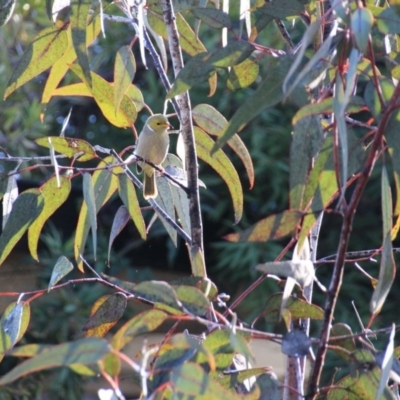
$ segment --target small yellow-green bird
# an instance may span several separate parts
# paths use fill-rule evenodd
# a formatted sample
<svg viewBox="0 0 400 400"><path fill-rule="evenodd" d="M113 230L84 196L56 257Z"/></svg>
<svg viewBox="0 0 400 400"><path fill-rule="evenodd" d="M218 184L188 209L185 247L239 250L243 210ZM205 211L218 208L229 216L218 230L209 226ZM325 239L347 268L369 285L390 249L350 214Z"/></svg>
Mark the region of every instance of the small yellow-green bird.
<svg viewBox="0 0 400 400"><path fill-rule="evenodd" d="M169 139L168 129L170 126L167 117L161 114L156 114L149 117L144 126L139 136L134 154L158 166L164 161L168 153ZM143 189L143 194L145 199L156 198L158 194L155 176L155 169L150 165L144 162L138 161L137 164L137 172L140 173L144 170Z"/></svg>

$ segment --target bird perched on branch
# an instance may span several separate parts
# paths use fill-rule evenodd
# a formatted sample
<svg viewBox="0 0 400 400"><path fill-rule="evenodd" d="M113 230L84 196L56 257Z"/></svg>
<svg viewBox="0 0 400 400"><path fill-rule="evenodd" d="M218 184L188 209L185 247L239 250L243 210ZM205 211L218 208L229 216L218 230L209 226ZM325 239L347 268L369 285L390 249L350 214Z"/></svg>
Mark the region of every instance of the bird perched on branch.
<svg viewBox="0 0 400 400"><path fill-rule="evenodd" d="M134 154L148 161L157 166L162 164L166 157L168 152L169 142L169 137L168 130L170 127L167 117L161 114L156 114L149 117L144 126L139 136ZM155 177L155 169L150 165L142 161L137 161L137 172L140 173L144 170L143 187L143 194L145 199L155 198L158 194Z"/></svg>

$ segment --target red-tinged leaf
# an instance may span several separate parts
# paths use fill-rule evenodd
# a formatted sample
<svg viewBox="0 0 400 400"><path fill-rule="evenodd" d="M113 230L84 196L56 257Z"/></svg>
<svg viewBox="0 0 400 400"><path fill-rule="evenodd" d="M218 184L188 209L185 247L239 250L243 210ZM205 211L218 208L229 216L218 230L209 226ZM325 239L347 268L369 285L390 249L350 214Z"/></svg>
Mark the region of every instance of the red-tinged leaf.
<svg viewBox="0 0 400 400"><path fill-rule="evenodd" d="M198 104L192 111L193 119L200 128L209 134L215 136L220 137L224 131L228 123L224 116L218 112L219 111L207 104ZM250 188L252 188L254 183L254 170L251 157L245 145L238 135L234 134L227 142L228 146L235 152L242 161L245 167L250 183Z"/></svg>
<svg viewBox="0 0 400 400"><path fill-rule="evenodd" d="M239 222L242 216L243 210L243 192L240 180L236 170L229 159L223 151L219 149L212 157L211 152L215 142L201 129L197 127L194 127L195 138L198 157L211 166L221 177L227 185L230 192L234 210L234 219L235 223Z"/></svg>
<svg viewBox="0 0 400 400"><path fill-rule="evenodd" d="M39 145L48 148L50 148L49 138L51 139L51 144L55 151L59 153L63 154L71 158L77 157L77 160L82 162L91 160L96 157L96 153L93 147L87 142L81 139L69 138L56 136L52 136L54 137L45 137L34 140Z"/></svg>
<svg viewBox="0 0 400 400"><path fill-rule="evenodd" d="M74 269L73 264L64 256L60 256L57 261L53 269L48 288L49 291L64 277L70 272Z"/></svg>
<svg viewBox="0 0 400 400"><path fill-rule="evenodd" d="M199 19L212 28L216 29L220 29L225 27L229 29L232 27L232 23L231 19L228 14L219 9L202 7L200 8L191 8L190 10L194 17Z"/></svg>
<svg viewBox="0 0 400 400"><path fill-rule="evenodd" d="M0 236L0 266L28 228L40 214L44 206L44 200L42 195L38 189L29 189L19 195L13 205L12 211Z"/></svg>
<svg viewBox="0 0 400 400"><path fill-rule="evenodd" d="M118 110L117 113L115 112L114 101L114 88L112 84L108 82L98 75L93 72L91 74L93 85L90 85L82 71L78 65L72 65L70 68L87 86L100 109L107 120L114 125L121 128L125 128L131 126L137 117L137 111L134 103L125 94L123 97Z"/></svg>
<svg viewBox="0 0 400 400"><path fill-rule="evenodd" d="M117 113L124 95L131 84L133 80L135 74L136 68L136 64L135 59L130 46L123 46L117 51L114 67L114 99L115 113Z"/></svg>
<svg viewBox="0 0 400 400"><path fill-rule="evenodd" d="M288 210L281 213L272 215L260 221L251 227L238 233L234 233L224 236L224 239L233 242L264 242L269 240L278 239L291 234L296 230L297 226L304 214L302 212L295 210Z"/></svg>
<svg viewBox="0 0 400 400"><path fill-rule="evenodd" d="M116 190L118 186L118 178L111 170L105 169L99 169L93 173L92 178L96 209L96 214L100 209L108 200ZM89 221L88 208L86 202L83 202L80 212L74 240L74 255L78 265L78 267L83 273L83 265L79 255L83 253L89 231L90 224ZM103 168L110 164L114 164L115 160L110 156L99 163L99 167Z"/></svg>
<svg viewBox="0 0 400 400"><path fill-rule="evenodd" d="M112 225L109 239L108 250L108 265L110 262L110 258L111 248L114 242L115 238L119 235L131 218L127 209L126 206L122 205L123 206L120 206L115 215L114 218Z"/></svg>
<svg viewBox="0 0 400 400"><path fill-rule="evenodd" d="M13 347L22 338L26 331L30 321L30 308L29 303L23 302L12 302L6 309L0 320L0 359L3 357L5 352Z"/></svg>
<svg viewBox="0 0 400 400"><path fill-rule="evenodd" d="M101 360L109 351L109 346L106 340L99 338L85 338L73 342L69 342L58 345L40 353L36 356L22 363L0 378L0 385L6 385L22 377L37 371L76 364L81 364L88 365L93 364Z"/></svg>
<svg viewBox="0 0 400 400"><path fill-rule="evenodd" d="M89 320L87 321L82 329L85 331L85 336L89 337L90 336L104 337L109 330L115 325L122 316L127 306L127 300L125 295L120 293L115 293L113 294L100 297L93 305L91 311Z"/></svg>
<svg viewBox="0 0 400 400"><path fill-rule="evenodd" d="M145 311L137 315L122 326L114 336L112 340L111 345L115 350L120 350L136 336L146 333L151 332L158 328L164 321L168 319L168 314L160 310L154 309L150 309L152 310Z"/></svg>
<svg viewBox="0 0 400 400"><path fill-rule="evenodd" d="M40 235L43 227L46 222L54 213L67 199L71 190L71 180L64 176L59 176L60 187L58 187L58 181L56 177L51 178L39 189L44 199L44 206L42 211L38 217L30 226L28 230L28 244L31 256L37 261L39 261L37 250Z"/></svg>
<svg viewBox="0 0 400 400"><path fill-rule="evenodd" d="M64 53L66 51L68 44L68 36L65 30L54 26L43 30L34 38L32 43L28 47L21 60L11 76L4 94L4 99L17 89L52 66Z"/></svg>
<svg viewBox="0 0 400 400"><path fill-rule="evenodd" d="M70 65L76 60L77 56L72 43L71 32L71 28L69 24L67 31L69 38L69 45L63 56L55 61L46 80L41 102L44 107L48 104L56 89L59 84L69 69ZM89 47L91 43L95 40L101 31L101 19L99 15L87 26L86 33L86 47ZM43 119L43 112L41 115L41 119Z"/></svg>
<svg viewBox="0 0 400 400"><path fill-rule="evenodd" d="M124 174L118 174L118 189L119 195L126 208L140 235L143 240L145 241L147 236L146 227L140 207L137 197L136 191L134 186L131 180Z"/></svg>
<svg viewBox="0 0 400 400"><path fill-rule="evenodd" d="M87 0L73 0L71 3L71 13L70 17L71 27L71 33L72 41L79 65L82 70L86 80L90 87L92 85L92 79L90 71L90 65L86 47L86 34L88 14L91 7L91 1Z"/></svg>

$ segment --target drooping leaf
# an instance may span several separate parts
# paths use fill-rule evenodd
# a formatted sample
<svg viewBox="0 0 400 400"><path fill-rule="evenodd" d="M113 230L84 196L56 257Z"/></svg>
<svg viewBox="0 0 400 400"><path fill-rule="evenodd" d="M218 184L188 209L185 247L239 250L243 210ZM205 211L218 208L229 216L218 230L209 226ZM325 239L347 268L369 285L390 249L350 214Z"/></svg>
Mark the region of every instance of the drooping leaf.
<svg viewBox="0 0 400 400"><path fill-rule="evenodd" d="M114 88L112 84L108 82L98 75L91 71L91 79L94 85L90 85L82 71L78 65L72 65L70 68L87 86L100 109L107 120L114 125L121 128L125 128L131 126L137 117L137 111L134 103L124 94L117 112L115 114L114 99Z"/></svg>
<svg viewBox="0 0 400 400"><path fill-rule="evenodd" d="M40 235L43 227L46 222L54 213L67 199L71 190L71 184L70 179L64 176L59 177L60 186L58 186L56 177L51 178L39 189L44 199L44 206L40 214L30 226L28 230L28 244L31 256L37 261L39 261L37 250Z"/></svg>
<svg viewBox="0 0 400 400"><path fill-rule="evenodd" d="M86 337L93 336L100 337L104 337L109 330L115 325L122 316L127 306L127 299L125 295L121 293L115 293L113 294L100 297L93 305L90 313L90 317L83 327Z"/></svg>
<svg viewBox="0 0 400 400"><path fill-rule="evenodd" d="M108 265L110 262L110 258L111 248L114 242L115 238L119 235L126 225L131 218L127 208L123 205L118 208L118 209L114 217L109 238L108 249Z"/></svg>
<svg viewBox="0 0 400 400"><path fill-rule="evenodd" d="M15 7L16 1L17 0L1 0L0 3L0 27L4 25L8 22L12 15Z"/></svg>
<svg viewBox="0 0 400 400"><path fill-rule="evenodd" d="M190 10L193 15L194 16L199 19L212 28L216 29L220 29L225 27L229 29L232 27L232 22L228 14L219 9L200 7L202 8L193 8Z"/></svg>
<svg viewBox="0 0 400 400"><path fill-rule="evenodd" d="M353 13L351 17L351 26L355 41L359 50L363 53L367 52L368 41L372 26L373 22L373 16L371 12L368 8L364 8L357 7Z"/></svg>
<svg viewBox="0 0 400 400"><path fill-rule="evenodd" d="M259 67L256 61L250 58L249 58L231 68L227 83L227 87L231 90L237 90L245 88L249 86L254 83L259 75Z"/></svg>
<svg viewBox="0 0 400 400"><path fill-rule="evenodd" d="M17 365L16 367L0 378L0 385L5 385L11 383L17 379L34 372L61 366L68 366L74 364L81 364L88 365L93 364L102 359L109 351L109 347L108 343L105 339L97 338L86 338L75 341L63 343L40 353L34 357Z"/></svg>
<svg viewBox="0 0 400 400"><path fill-rule="evenodd" d="M375 86L375 82L369 80L365 89L364 94L364 99L367 106L374 117L379 123L382 115L382 109L379 96L377 90ZM378 77L377 84L378 82L380 92L382 95L383 100L387 103L392 97L394 93L394 86L391 80L387 78L383 77Z"/></svg>
<svg viewBox="0 0 400 400"><path fill-rule="evenodd" d="M278 239L288 235L294 232L303 215L302 212L295 210L288 210L281 213L272 215L260 221L251 227L239 232L226 235L223 239L233 242L264 242L269 240Z"/></svg>
<svg viewBox="0 0 400 400"><path fill-rule="evenodd" d="M118 185L118 178L111 170L105 169L101 169L114 162L114 158L110 156L99 163L100 168L93 173L92 178L96 209L96 214L100 209L108 200L117 189ZM75 235L74 246L74 255L79 269L83 272L83 264L80 258L80 254L83 254L84 249L89 231L90 224L89 221L88 208L86 202L83 202L79 216Z"/></svg>
<svg viewBox="0 0 400 400"><path fill-rule="evenodd" d="M6 179L4 179L5 184L5 188L3 198L2 206L3 210L2 229L3 231L12 210L13 205L18 196L18 188L17 184L16 175L12 174Z"/></svg>
<svg viewBox="0 0 400 400"><path fill-rule="evenodd" d="M91 175L88 173L83 173L83 193L84 201L86 205L88 211L88 215L89 223L92 233L92 237L94 257L96 260L97 242L97 222L96 213L97 215L94 189Z"/></svg>
<svg viewBox="0 0 400 400"><path fill-rule="evenodd" d="M301 1L293 0L282 0L276 1L266 2L263 6L258 8L258 10L272 17L280 19L284 19L290 16L299 15L306 10L304 8Z"/></svg>
<svg viewBox="0 0 400 400"><path fill-rule="evenodd" d="M55 26L44 29L36 36L28 47L18 65L15 69L7 85L7 87L4 93L4 99L6 98L17 89L52 66L64 53L68 45L68 36L64 28L60 28Z"/></svg>
<svg viewBox="0 0 400 400"><path fill-rule="evenodd" d="M131 84L133 80L136 70L136 64L135 59L130 46L123 46L117 51L116 58L114 68L114 99L115 113L117 113L124 95Z"/></svg>
<svg viewBox="0 0 400 400"><path fill-rule="evenodd" d="M64 256L60 256L57 261L53 269L48 288L49 291L64 277L70 272L74 269L73 264Z"/></svg>
<svg viewBox="0 0 400 400"><path fill-rule="evenodd" d="M351 360L350 359L350 353L356 350L355 340L350 337L354 334L351 329L347 324L341 323L337 323L332 326L331 333L331 337L332 339L336 337L343 336L349 336L349 339L337 340L331 340L330 343L334 346L333 351L338 355L347 361ZM346 351L340 351L339 348L342 348Z"/></svg>
<svg viewBox="0 0 400 400"><path fill-rule="evenodd" d="M228 123L224 116L218 112L218 110L207 104L198 104L192 111L192 116L197 125L204 131L211 135L220 137L224 131ZM245 145L238 135L234 134L227 142L228 146L235 152L242 161L244 165L250 181L250 188L252 188L254 183L254 169L251 157Z"/></svg>
<svg viewBox="0 0 400 400"><path fill-rule="evenodd" d="M181 285L175 288L175 291L178 299L182 304L185 310L191 314L197 316L205 316L210 309L210 303L204 294L198 289L194 287Z"/></svg>
<svg viewBox="0 0 400 400"><path fill-rule="evenodd" d="M38 189L28 189L19 195L13 205L13 207L6 224L0 236L0 266L19 240L31 224L40 214L44 206L44 198Z"/></svg>
<svg viewBox="0 0 400 400"><path fill-rule="evenodd" d="M77 160L82 162L91 160L96 157L96 153L93 147L87 142L81 139L69 138L56 136L54 137L50 137L52 146L56 152L63 154L70 158L77 157ZM48 148L50 147L49 137L45 137L43 138L39 138L34 141L39 145Z"/></svg>
<svg viewBox="0 0 400 400"><path fill-rule="evenodd" d="M124 174L118 174L118 189L119 195L122 201L126 207L128 211L130 216L134 223L142 239L146 241L146 227L137 197L136 191L131 180Z"/></svg>
<svg viewBox="0 0 400 400"><path fill-rule="evenodd" d="M393 357L394 349L395 324L392 324L392 329L389 336L389 340L384 354L382 358L382 362L378 363L381 368L382 372L377 393L375 398L380 399L384 392L387 387L387 383L388 383L394 361Z"/></svg>
<svg viewBox="0 0 400 400"><path fill-rule="evenodd" d="M86 32L88 13L91 7L91 1L87 0L71 0L71 13L70 17L71 25L71 31L72 41L79 65L85 77L86 81L91 88L92 85L92 78L90 70L90 65L86 47Z"/></svg>
<svg viewBox="0 0 400 400"><path fill-rule="evenodd" d="M228 186L233 204L235 216L235 223L239 222L242 216L243 210L243 191L239 177L234 167L231 162L222 150L217 150L213 156L211 155L211 151L214 145L214 141L201 129L197 127L194 127L195 138L198 157L208 164L218 173Z"/></svg>

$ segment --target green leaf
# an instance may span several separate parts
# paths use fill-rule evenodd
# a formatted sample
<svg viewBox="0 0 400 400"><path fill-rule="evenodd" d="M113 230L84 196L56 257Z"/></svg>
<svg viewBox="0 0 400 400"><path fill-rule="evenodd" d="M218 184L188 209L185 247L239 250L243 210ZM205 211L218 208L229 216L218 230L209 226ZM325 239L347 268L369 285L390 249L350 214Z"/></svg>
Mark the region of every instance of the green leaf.
<svg viewBox="0 0 400 400"><path fill-rule="evenodd" d="M84 75L81 69L78 65L72 65L70 68L86 85L103 114L106 119L115 126L123 128L131 126L137 117L137 112L134 102L124 95L117 113L115 113L114 98L114 88L112 84L106 81L101 77L93 72L91 74L93 85L91 86ZM64 93L66 95L65 91L57 90L56 94Z"/></svg>
<svg viewBox="0 0 400 400"><path fill-rule="evenodd" d="M100 297L93 305L90 313L90 317L84 325L82 329L87 337L90 336L104 337L108 331L112 328L123 315L127 305L127 299L125 295L121 293L115 293L113 294Z"/></svg>
<svg viewBox="0 0 400 400"><path fill-rule="evenodd" d="M232 22L228 14L219 9L211 8L206 8L203 7L199 8L193 8L190 10L194 17L199 19L212 28L216 29L220 29L225 27L229 29L232 27Z"/></svg>
<svg viewBox="0 0 400 400"><path fill-rule="evenodd" d="M131 218L129 214L128 209L123 205L118 208L118 209L114 217L109 238L108 251L108 259L107 261L109 265L110 263L110 257L112 244L113 244L115 239L121 232L127 224L128 222Z"/></svg>
<svg viewBox="0 0 400 400"><path fill-rule="evenodd" d="M260 221L249 228L240 232L226 235L223 239L233 242L265 242L269 240L278 239L291 234L295 231L297 226L304 214L300 211L294 210L288 210L281 213L272 215Z"/></svg>
<svg viewBox="0 0 400 400"><path fill-rule="evenodd" d="M349 336L349 339L337 340L331 340L330 344L335 347L331 349L342 358L347 361L351 361L350 353L355 352L356 348L355 340L350 337L354 334L351 329L347 324L341 323L337 323L332 326L331 333L331 337L332 339L336 337L343 336ZM346 351L340 351L340 348L342 348Z"/></svg>
<svg viewBox="0 0 400 400"><path fill-rule="evenodd" d="M382 109L381 104L379 100L377 89L375 87L375 80L369 80L366 87L364 94L365 103L371 112L375 119L379 122L381 118L382 114ZM389 102L392 97L394 93L394 86L391 80L387 78L383 77L378 77L378 82L383 99L385 103Z"/></svg>
<svg viewBox="0 0 400 400"><path fill-rule="evenodd" d="M240 180L237 172L231 162L222 150L217 150L213 156L211 156L211 151L214 145L214 141L202 130L198 127L194 127L195 138L198 157L208 164L218 173L228 186L233 204L235 216L235 223L239 222L242 216L243 210L243 192Z"/></svg>
<svg viewBox="0 0 400 400"><path fill-rule="evenodd" d="M96 215L97 213L95 199L94 189L91 175L88 173L83 173L83 193L84 201L87 207L90 227L92 231L92 236L94 257L96 260L97 242L97 220Z"/></svg>
<svg viewBox="0 0 400 400"><path fill-rule="evenodd" d="M238 64L233 66L230 72L227 83L227 87L231 90L237 90L245 88L249 86L256 81L259 75L259 68L258 63L254 60L249 58Z"/></svg>
<svg viewBox="0 0 400 400"><path fill-rule="evenodd" d="M91 160L96 157L96 153L93 147L87 142L81 139L70 138L55 136L50 137L46 137L35 139L35 142L39 145L48 148L53 147L56 152L63 154L70 158L77 157L77 160L82 162Z"/></svg>
<svg viewBox="0 0 400 400"><path fill-rule="evenodd" d="M142 239L145 240L147 235L146 231L146 227L137 197L136 191L134 186L131 180L124 174L118 174L118 189L119 195L122 201L126 207Z"/></svg>
<svg viewBox="0 0 400 400"><path fill-rule="evenodd" d="M86 31L88 15L92 2L88 0L73 0L71 3L71 13L70 17L72 41L79 65L83 72L86 81L91 88L92 85L92 78L91 76L89 60L86 47Z"/></svg>
<svg viewBox="0 0 400 400"><path fill-rule="evenodd" d="M45 223L50 217L67 199L71 190L71 180L64 176L59 176L60 187L58 187L56 176L51 178L39 189L44 199L44 206L40 214L30 226L28 230L28 244L31 256L37 261L39 261L37 250L40 234Z"/></svg>
<svg viewBox="0 0 400 400"><path fill-rule="evenodd" d="M150 309L152 310L145 311L137 315L124 324L113 337L111 344L112 347L117 350L120 350L136 336L146 333L151 332L158 328L167 318L168 320L168 314L160 310L154 309Z"/></svg>
<svg viewBox="0 0 400 400"><path fill-rule="evenodd" d="M383 230L383 247L382 251L378 282L370 302L370 311L374 316L379 313L389 292L394 280L396 272L396 266L393 254L392 242L391 241L392 217L392 202L390 186L385 166L382 167L382 208Z"/></svg>
<svg viewBox="0 0 400 400"><path fill-rule="evenodd" d="M9 372L0 378L0 385L6 385L22 377L35 372L73 364L81 364L88 365L93 364L101 360L109 351L109 346L106 340L98 338L85 338L73 342L69 342L58 345L40 353L34 357L21 363Z"/></svg>
<svg viewBox="0 0 400 400"><path fill-rule="evenodd" d="M40 214L44 206L44 198L38 189L29 189L19 195L13 205L13 207L6 224L0 236L0 265L1 265L19 240L31 224Z"/></svg>
<svg viewBox="0 0 400 400"><path fill-rule="evenodd" d="M377 26L380 31L385 35L390 34L396 34L400 33L400 6L395 4L391 4L391 5L382 11L377 17Z"/></svg>
<svg viewBox="0 0 400 400"><path fill-rule="evenodd" d="M49 291L64 277L70 272L74 269L73 264L64 256L60 256L57 261L53 269L48 288L48 292Z"/></svg>
<svg viewBox="0 0 400 400"><path fill-rule="evenodd" d="M117 189L118 183L118 178L111 170L105 169L99 169L94 172L92 176L93 187L95 199L96 214L100 209L108 200ZM80 258L80 254L83 254L89 230L89 223L88 208L86 202L83 202L79 216L75 235L74 246L74 255L79 269L83 272L83 264ZM110 156L100 162L98 166L102 168L106 167L109 164L114 164L115 162L114 158Z"/></svg>
<svg viewBox="0 0 400 400"><path fill-rule="evenodd" d="M255 92L246 98L246 100L237 110L228 124L223 134L217 141L213 149L214 152L219 148L247 123L265 109L279 103L283 97L282 86L284 80L290 68L293 58L291 57L285 57L278 63L277 67L267 72L267 76L261 83Z"/></svg>
<svg viewBox="0 0 400 400"><path fill-rule="evenodd" d="M134 78L135 73L136 69L136 64L135 59L130 46L123 46L117 51L114 67L114 99L115 113L117 113L124 95L131 84Z"/></svg>
<svg viewBox="0 0 400 400"><path fill-rule="evenodd" d="M194 120L199 127L210 135L220 137L228 124L228 122L222 114L212 106L207 104L198 104L192 111L192 115ZM252 188L254 184L254 169L251 157L245 145L238 135L234 134L227 142L228 145L242 161L250 181L250 188Z"/></svg>
<svg viewBox="0 0 400 400"><path fill-rule="evenodd" d="M182 285L174 288L178 299L182 304L185 310L189 313L196 316L205 316L210 309L210 303L203 293L198 289L192 286L184 286Z"/></svg>
<svg viewBox="0 0 400 400"><path fill-rule="evenodd" d="M351 26L352 32L354 36L356 44L358 48L361 52L365 53L367 52L368 42L369 36L372 28L373 20L373 16L370 10L366 8L360 8L358 7L353 13L351 17Z"/></svg>
<svg viewBox="0 0 400 400"><path fill-rule="evenodd" d="M4 93L4 99L6 98L17 89L52 66L64 53L68 45L68 36L66 31L56 26L42 30L28 47L18 65L14 71L9 81L6 89Z"/></svg>
<svg viewBox="0 0 400 400"><path fill-rule="evenodd" d="M277 1L266 2L262 7L256 9L272 17L280 19L284 19L290 16L299 15L305 11L304 6L299 1L295 0L281 0Z"/></svg>

